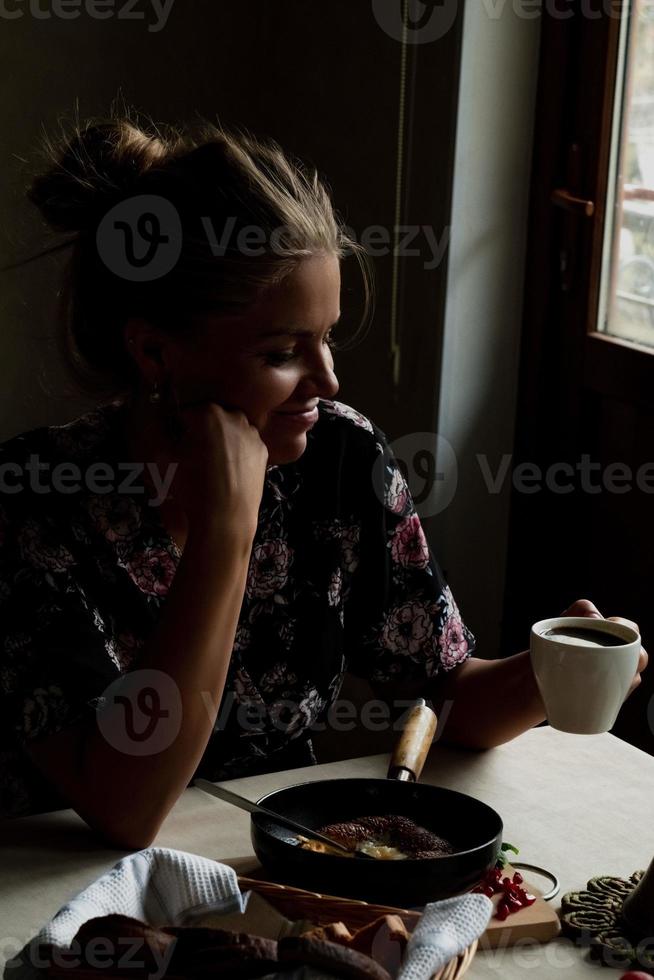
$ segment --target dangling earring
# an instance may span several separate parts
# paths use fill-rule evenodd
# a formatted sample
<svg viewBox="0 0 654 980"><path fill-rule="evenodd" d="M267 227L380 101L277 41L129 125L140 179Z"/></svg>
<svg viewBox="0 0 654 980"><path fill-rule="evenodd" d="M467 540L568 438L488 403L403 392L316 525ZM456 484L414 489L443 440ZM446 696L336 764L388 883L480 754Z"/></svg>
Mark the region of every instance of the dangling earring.
<svg viewBox="0 0 654 980"><path fill-rule="evenodd" d="M161 401L161 394L159 390L159 385L157 381L154 381L153 387L149 396L149 401L152 403L157 403Z"/></svg>

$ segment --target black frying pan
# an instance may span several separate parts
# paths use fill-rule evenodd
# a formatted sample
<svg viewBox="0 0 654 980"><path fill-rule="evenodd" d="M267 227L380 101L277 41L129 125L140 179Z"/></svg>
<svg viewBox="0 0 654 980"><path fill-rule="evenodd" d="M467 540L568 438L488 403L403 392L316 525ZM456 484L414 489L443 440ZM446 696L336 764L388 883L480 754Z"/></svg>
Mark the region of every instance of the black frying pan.
<svg viewBox="0 0 654 980"><path fill-rule="evenodd" d="M251 815L251 840L259 861L275 880L314 891L403 907L419 906L467 891L496 863L502 841L503 823L497 812L479 800L458 792L417 782L435 732L436 716L422 700L412 709L403 734L392 755L387 778L341 778L300 783L266 794L256 802L315 829L324 825L370 815L403 815L454 844L455 853L429 859L365 860L315 852L299 847L296 838L286 829L260 814Z"/></svg>

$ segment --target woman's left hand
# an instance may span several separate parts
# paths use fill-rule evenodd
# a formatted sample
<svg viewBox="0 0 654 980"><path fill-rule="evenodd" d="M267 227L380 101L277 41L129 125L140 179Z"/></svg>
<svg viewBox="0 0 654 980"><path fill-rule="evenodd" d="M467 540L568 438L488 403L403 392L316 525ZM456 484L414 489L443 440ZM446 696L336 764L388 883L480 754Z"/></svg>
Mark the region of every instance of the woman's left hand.
<svg viewBox="0 0 654 980"><path fill-rule="evenodd" d="M595 618L604 618L598 609L590 600L582 599L575 602L566 610L560 615L565 616L571 616ZM631 695L641 682L641 673L646 669L648 662L648 655L645 649L641 647L640 656L636 673L625 699ZM611 621L622 623L636 629L640 635L640 630L637 623L625 618L613 616L614 617L606 617Z"/></svg>

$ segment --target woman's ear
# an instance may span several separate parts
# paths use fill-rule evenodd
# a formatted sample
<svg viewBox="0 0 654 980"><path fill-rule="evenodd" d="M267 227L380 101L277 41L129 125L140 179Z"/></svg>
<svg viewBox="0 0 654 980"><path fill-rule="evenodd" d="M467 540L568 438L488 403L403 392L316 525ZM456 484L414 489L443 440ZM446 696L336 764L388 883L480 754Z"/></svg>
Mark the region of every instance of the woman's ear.
<svg viewBox="0 0 654 980"><path fill-rule="evenodd" d="M136 317L132 317L127 320L123 329L123 334L128 352L137 363L143 375L150 380L154 380L153 369L157 374L157 370L165 361L166 337L150 321Z"/></svg>

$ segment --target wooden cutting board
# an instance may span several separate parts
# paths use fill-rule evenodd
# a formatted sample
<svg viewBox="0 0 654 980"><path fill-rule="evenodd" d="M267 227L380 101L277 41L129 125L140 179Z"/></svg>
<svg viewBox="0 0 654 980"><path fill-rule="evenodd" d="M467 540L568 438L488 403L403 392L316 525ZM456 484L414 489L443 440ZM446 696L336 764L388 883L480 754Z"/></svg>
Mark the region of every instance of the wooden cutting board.
<svg viewBox="0 0 654 980"><path fill-rule="evenodd" d="M551 903L543 900L542 893L525 878L523 886L527 892L536 896L536 901L530 906L510 915L503 921L492 918L486 931L479 941L480 948L503 948L513 945L520 940L529 938L539 942L546 942L557 936L560 931L560 921ZM508 864L505 870L505 876L512 877L515 870ZM493 897L493 902L496 907L501 898L499 894Z"/></svg>

